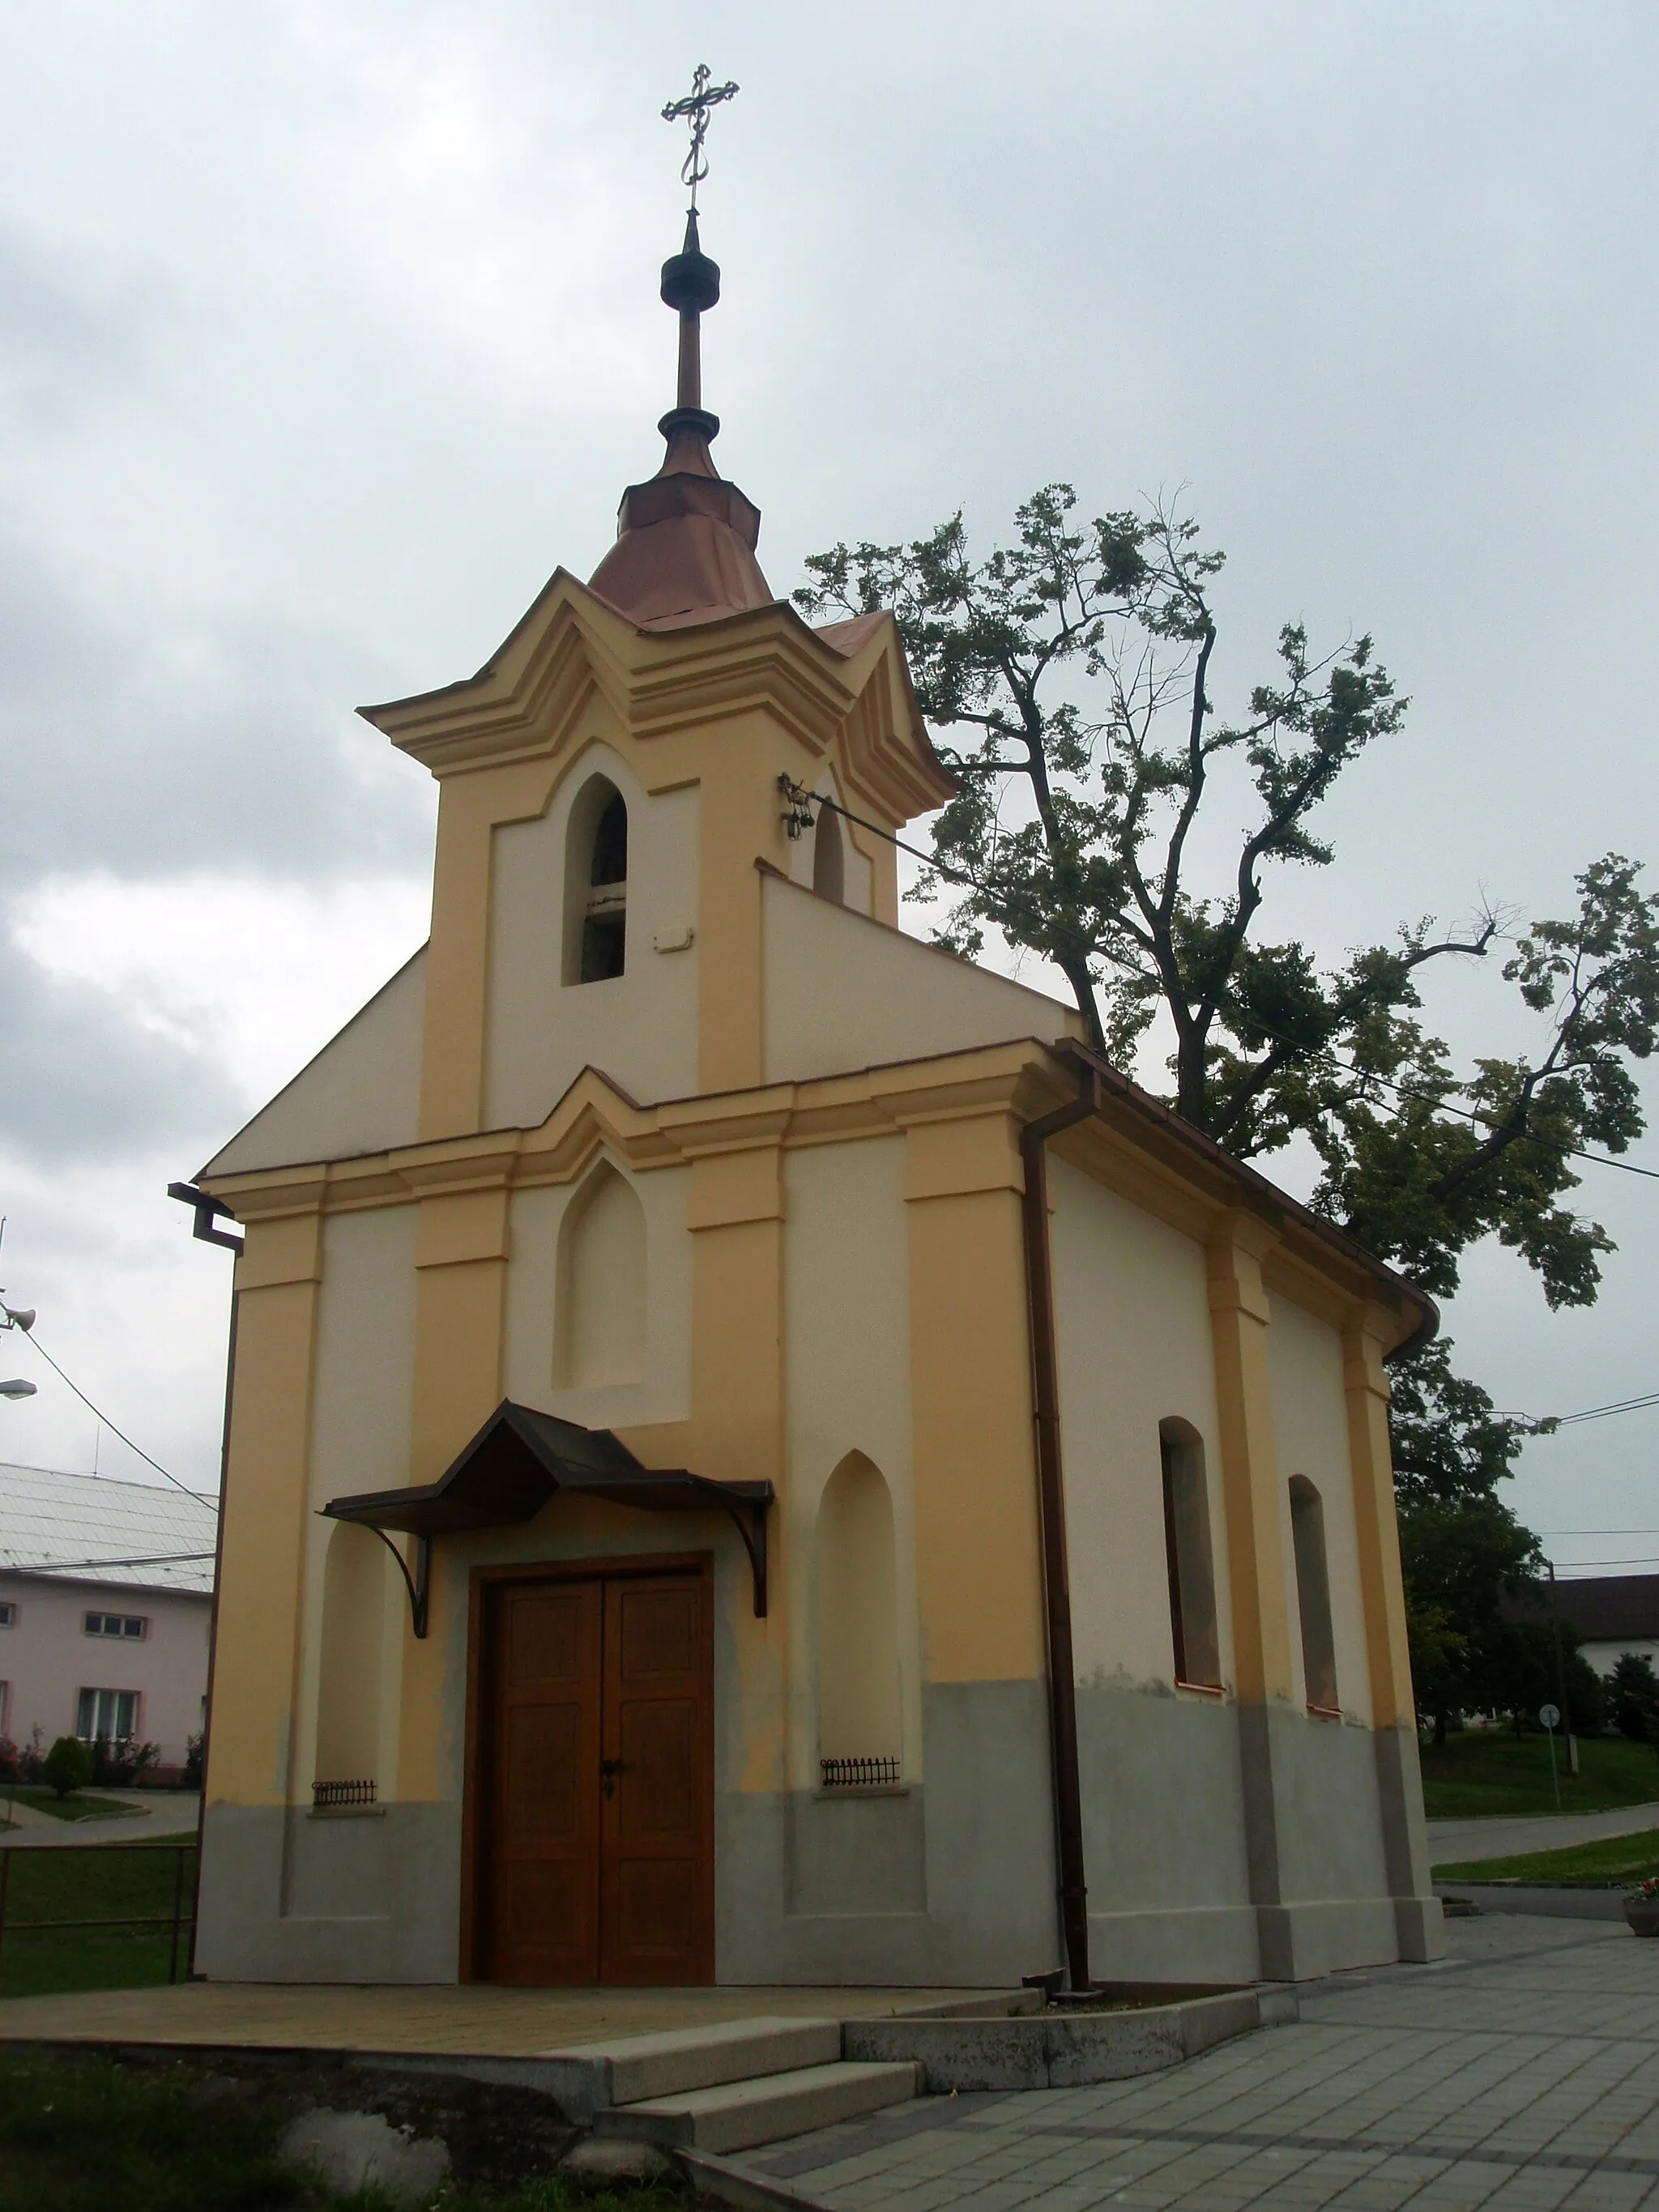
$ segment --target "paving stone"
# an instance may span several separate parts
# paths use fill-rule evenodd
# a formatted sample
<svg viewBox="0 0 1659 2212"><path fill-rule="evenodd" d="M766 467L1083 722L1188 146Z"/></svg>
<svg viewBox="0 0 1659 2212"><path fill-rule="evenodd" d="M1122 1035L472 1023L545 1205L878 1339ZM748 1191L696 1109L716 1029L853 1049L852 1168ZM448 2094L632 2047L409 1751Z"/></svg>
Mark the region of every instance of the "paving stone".
<svg viewBox="0 0 1659 2212"><path fill-rule="evenodd" d="M902 2135L849 2124L781 2144L758 2163L843 2212L932 2212L946 2205L999 2212L1091 2212L1097 2205L1180 2212L1659 2212L1659 1990L1650 1954L1597 1923L1508 1922L1496 1916L1454 1926L1451 1964L1342 1976L1303 1994L1302 2021L1230 2044L1170 2072L1118 2084L1009 2094L953 2117L934 2099L905 2108Z"/></svg>

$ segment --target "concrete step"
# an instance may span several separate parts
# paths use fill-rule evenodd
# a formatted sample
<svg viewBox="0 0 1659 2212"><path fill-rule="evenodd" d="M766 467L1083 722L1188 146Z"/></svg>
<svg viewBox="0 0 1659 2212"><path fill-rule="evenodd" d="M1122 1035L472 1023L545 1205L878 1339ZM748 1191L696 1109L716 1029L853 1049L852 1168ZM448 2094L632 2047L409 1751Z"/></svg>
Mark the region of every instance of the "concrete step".
<svg viewBox="0 0 1659 2212"><path fill-rule="evenodd" d="M607 2109L830 2063L842 2057L842 2036L839 2021L783 2015L750 2017L694 2028L635 2035L537 2054L554 2076L549 2082L575 2118L587 2118Z"/></svg>
<svg viewBox="0 0 1659 2212"><path fill-rule="evenodd" d="M908 2061L886 2063L840 2062L807 2066L785 2072L617 2106L597 2117L598 2131L671 2148L684 2147L720 2154L751 2148L909 2100L921 2088L921 2067Z"/></svg>

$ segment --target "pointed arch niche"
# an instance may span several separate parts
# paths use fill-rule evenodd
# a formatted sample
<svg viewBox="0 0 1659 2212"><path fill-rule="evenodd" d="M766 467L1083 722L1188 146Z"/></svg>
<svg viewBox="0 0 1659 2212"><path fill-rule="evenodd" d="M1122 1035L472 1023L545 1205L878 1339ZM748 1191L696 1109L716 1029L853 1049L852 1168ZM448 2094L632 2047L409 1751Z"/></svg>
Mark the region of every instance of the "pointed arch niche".
<svg viewBox="0 0 1659 2212"><path fill-rule="evenodd" d="M887 1483L875 1463L856 1450L841 1460L829 1479L819 1503L817 1529L817 1617L819 1758L823 1759L900 1759L902 1737L893 1507Z"/></svg>
<svg viewBox="0 0 1659 2212"><path fill-rule="evenodd" d="M341 1522L331 1530L325 1564L319 1675L314 1780L320 1782L378 1781L380 1750L382 1672L385 1640L387 1561L381 1540L367 1528Z"/></svg>
<svg viewBox="0 0 1659 2212"><path fill-rule="evenodd" d="M846 860L843 836L838 818L828 807L820 806L814 830L812 890L841 903L845 903Z"/></svg>
<svg viewBox="0 0 1659 2212"><path fill-rule="evenodd" d="M562 981L567 985L592 983L623 975L626 968L629 843L628 807L622 793L607 776L595 771L582 786L571 805L566 832Z"/></svg>
<svg viewBox="0 0 1659 2212"><path fill-rule="evenodd" d="M586 1389L641 1382L647 1373L647 1242L644 1211L632 1184L607 1160L601 1160L574 1195L561 1222L555 1319L554 1382L561 1389Z"/></svg>

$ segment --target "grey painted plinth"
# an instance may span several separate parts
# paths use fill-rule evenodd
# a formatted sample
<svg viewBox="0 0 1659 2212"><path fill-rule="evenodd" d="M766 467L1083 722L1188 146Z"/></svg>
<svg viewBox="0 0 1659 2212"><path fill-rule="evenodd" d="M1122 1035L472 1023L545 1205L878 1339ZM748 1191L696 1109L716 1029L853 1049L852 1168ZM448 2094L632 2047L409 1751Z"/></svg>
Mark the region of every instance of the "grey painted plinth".
<svg viewBox="0 0 1659 2212"><path fill-rule="evenodd" d="M210 1979L323 1983L454 1983L459 1976L459 1808L438 1804L392 1804L369 1818L315 1818L301 1808L209 1806L204 1819L195 1966Z"/></svg>
<svg viewBox="0 0 1659 2212"><path fill-rule="evenodd" d="M843 2051L849 2059L914 2059L921 2066L927 2093L1073 2087L1135 2076L1166 2069L1231 2038L1297 2018L1294 1991L1272 1989L1229 1991L1132 2011L1070 2014L1057 2011L999 2018L887 2018L849 2021L843 2024Z"/></svg>

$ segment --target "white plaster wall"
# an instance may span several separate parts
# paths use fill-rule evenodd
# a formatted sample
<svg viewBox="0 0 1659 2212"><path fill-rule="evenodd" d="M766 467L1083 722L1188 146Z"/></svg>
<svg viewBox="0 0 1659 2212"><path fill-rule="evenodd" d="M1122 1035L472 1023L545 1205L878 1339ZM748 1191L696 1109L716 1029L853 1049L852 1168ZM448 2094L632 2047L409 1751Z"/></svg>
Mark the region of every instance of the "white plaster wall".
<svg viewBox="0 0 1659 2212"><path fill-rule="evenodd" d="M763 881L764 979L764 1077L768 1082L805 1079L1025 1037L1053 1041L1073 1032L1076 1018L1060 1002L960 960L776 876Z"/></svg>
<svg viewBox="0 0 1659 2212"><path fill-rule="evenodd" d="M1269 1361L1285 1571L1291 1614L1293 1674L1299 1696L1304 1697L1288 1487L1291 1477L1301 1474L1317 1488L1322 1502L1339 1701L1344 1714L1370 1722L1372 1713L1366 1653L1340 1342L1337 1330L1276 1293L1270 1296Z"/></svg>
<svg viewBox="0 0 1659 2212"><path fill-rule="evenodd" d="M0 1732L25 1745L38 1723L46 1747L60 1736L75 1733L82 1688L110 1688L139 1692L138 1738L159 1744L163 1766L183 1767L188 1736L200 1732L206 1685L210 1598L203 1594L0 1574L0 1599L17 1607L13 1626L0 1629L0 1681L7 1686L0 1717ZM89 1637L83 1624L88 1612L134 1614L148 1620L148 1633L137 1641Z"/></svg>
<svg viewBox="0 0 1659 2212"><path fill-rule="evenodd" d="M649 798L617 752L596 742L571 763L539 820L501 825L494 832L485 1102L486 1127L539 1127L585 1065L599 1068L642 1103L695 1091L697 949L657 951L653 940L696 926L699 793L692 787ZM603 774L619 789L628 806L629 839L626 968L622 977L568 986L562 981L565 848L570 805L592 774Z"/></svg>
<svg viewBox="0 0 1659 2212"><path fill-rule="evenodd" d="M400 1486L409 1482L416 1281L414 1262L418 1207L408 1205L330 1216L325 1219L313 1401L309 1492L301 1653L290 1743L290 1781L295 1797L307 1803L314 1762L325 1555L336 1524L318 1516L331 1498ZM407 1601L394 1562L386 1556L380 1698L380 1753L377 1780L385 1802L397 1798L398 1721Z"/></svg>
<svg viewBox="0 0 1659 2212"><path fill-rule="evenodd" d="M838 816L830 816L842 842L844 866L843 904L866 916L872 912L873 870L871 861L854 846L853 826ZM790 844L789 880L809 890L812 888L815 861L814 833L807 833ZM811 787L817 796L832 800L838 806L846 803L833 771L825 764Z"/></svg>
<svg viewBox="0 0 1659 2212"><path fill-rule="evenodd" d="M416 1135L423 1022L425 950L423 946L308 1064L208 1164L204 1174L241 1172L274 1166L350 1158L413 1143Z"/></svg>
<svg viewBox="0 0 1659 2212"><path fill-rule="evenodd" d="M641 1203L646 1223L646 1362L641 1380L587 1389L561 1389L555 1382L560 1224L586 1181L518 1190L511 1200L504 1359L505 1392L511 1400L593 1427L623 1427L689 1418L690 1407L691 1325L691 1236L684 1224L690 1170L675 1167L631 1176L620 1160L610 1164L630 1182Z"/></svg>
<svg viewBox="0 0 1659 2212"><path fill-rule="evenodd" d="M1061 1428L1078 1676L1104 1684L1173 1686L1175 1671L1163 1512L1159 1421L1176 1417L1190 1424L1202 1439L1207 1486L1222 1679L1231 1688L1234 1664L1206 1257L1196 1243L1111 1192L1065 1160L1051 1155L1049 1170Z"/></svg>
<svg viewBox="0 0 1659 2212"><path fill-rule="evenodd" d="M1610 1680L1620 1657L1631 1654L1659 1664L1659 1642L1638 1638L1634 1639L1586 1641L1581 1647L1582 1656L1597 1674ZM3 1646L0 1644L0 1656L3 1652Z"/></svg>
<svg viewBox="0 0 1659 2212"><path fill-rule="evenodd" d="M784 1155L786 1200L785 1257L787 1486L782 1505L790 1638L788 1787L806 1790L817 1785L816 1527L823 1486L846 1454L859 1449L883 1473L893 1504L904 1773L908 1780L922 1780L921 1661L911 1452L908 1224L902 1191L905 1140L894 1137L793 1150Z"/></svg>

